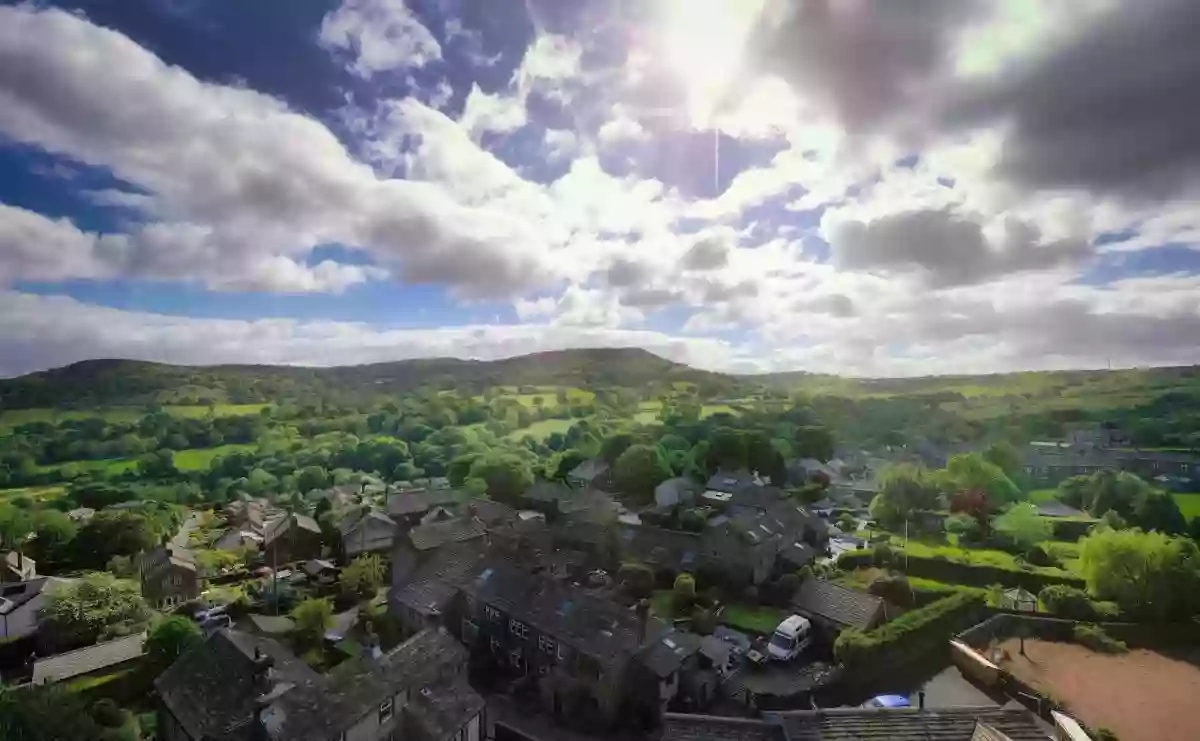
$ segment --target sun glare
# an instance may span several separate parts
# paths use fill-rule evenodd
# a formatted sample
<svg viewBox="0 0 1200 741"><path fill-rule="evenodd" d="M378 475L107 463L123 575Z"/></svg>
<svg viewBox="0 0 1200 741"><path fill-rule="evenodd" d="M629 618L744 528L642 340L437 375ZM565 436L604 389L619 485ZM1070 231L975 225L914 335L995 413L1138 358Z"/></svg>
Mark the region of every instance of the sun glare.
<svg viewBox="0 0 1200 741"><path fill-rule="evenodd" d="M663 20L662 36L666 61L677 74L686 94L689 120L698 128L710 125L722 103L743 71L742 60L747 38L757 21L765 0L661 0Z"/></svg>

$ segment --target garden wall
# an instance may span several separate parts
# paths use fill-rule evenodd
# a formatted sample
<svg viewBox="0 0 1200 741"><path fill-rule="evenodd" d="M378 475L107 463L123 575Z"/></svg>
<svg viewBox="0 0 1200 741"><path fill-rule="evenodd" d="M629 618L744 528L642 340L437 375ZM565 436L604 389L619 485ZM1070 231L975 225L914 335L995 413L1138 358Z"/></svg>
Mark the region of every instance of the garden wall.
<svg viewBox="0 0 1200 741"><path fill-rule="evenodd" d="M1019 630L1024 629L1026 637L1037 637L1045 640L1074 642L1073 628L1081 622L1061 618L1043 617L1008 611L991 611L997 614L959 633L955 638L965 644L977 649L985 648L994 640L1000 640L1017 635ZM1155 647L1200 644L1200 622L1193 620L1175 623L1146 623L1112 622L1097 623L1109 635L1134 647Z"/></svg>
<svg viewBox="0 0 1200 741"><path fill-rule="evenodd" d="M1060 575L1019 569L1010 569L992 565L979 565L953 561L938 557L904 556L902 551L896 549L894 558L887 566L912 576L983 588L998 584L1011 588L1020 587L1036 593L1046 586L1059 584L1082 588L1086 587L1084 581L1077 577L1065 574ZM872 552L853 552L841 555L838 559L838 566L843 569L852 569L877 565Z"/></svg>

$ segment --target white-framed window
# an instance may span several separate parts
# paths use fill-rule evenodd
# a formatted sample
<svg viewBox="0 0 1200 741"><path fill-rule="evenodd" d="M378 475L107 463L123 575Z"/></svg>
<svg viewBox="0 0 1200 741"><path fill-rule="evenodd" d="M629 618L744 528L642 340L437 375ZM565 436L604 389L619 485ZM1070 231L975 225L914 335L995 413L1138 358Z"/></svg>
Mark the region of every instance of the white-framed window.
<svg viewBox="0 0 1200 741"><path fill-rule="evenodd" d="M384 724L390 721L394 714L394 702L393 698L387 698L380 703L379 710L379 723Z"/></svg>
<svg viewBox="0 0 1200 741"><path fill-rule="evenodd" d="M500 620L501 616L499 610L489 605L485 605L484 610L485 617L490 620L496 621Z"/></svg>
<svg viewBox="0 0 1200 741"><path fill-rule="evenodd" d="M514 619L510 619L509 624L510 632L517 637L524 639L528 637L528 630L526 625Z"/></svg>
<svg viewBox="0 0 1200 741"><path fill-rule="evenodd" d="M556 643L553 638L544 635L539 637L539 648L544 652L551 655L555 655Z"/></svg>

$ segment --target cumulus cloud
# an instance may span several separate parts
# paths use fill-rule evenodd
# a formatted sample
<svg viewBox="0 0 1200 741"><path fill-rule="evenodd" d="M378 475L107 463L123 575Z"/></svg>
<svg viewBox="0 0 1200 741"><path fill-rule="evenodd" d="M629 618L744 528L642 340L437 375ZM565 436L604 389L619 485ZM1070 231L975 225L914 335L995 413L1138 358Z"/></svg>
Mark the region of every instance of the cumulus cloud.
<svg viewBox="0 0 1200 741"><path fill-rule="evenodd" d="M0 8L0 131L14 139L90 164L110 168L117 176L151 193L143 208L154 221L185 235L188 248L166 256L149 248L135 250L130 267L143 273L166 261L199 278L240 265L257 265L281 254L295 261L317 244L336 242L365 248L386 268L389 264L414 281L438 280L471 295L506 295L540 278L537 234L508 216L466 207L440 187L402 180L379 180L369 167L351 158L337 138L317 120L292 111L281 101L249 90L201 82L179 68L169 66L126 37L60 11L37 11L24 6ZM111 101L137 101L137 105L113 105ZM187 266L179 264L190 254L197 258Z"/></svg>
<svg viewBox="0 0 1200 741"><path fill-rule="evenodd" d="M343 53L348 57L347 68L356 75L368 79L378 72L422 67L443 57L441 47L435 38L413 13L404 0L344 0L340 6L323 19L317 39L323 48Z"/></svg>
<svg viewBox="0 0 1200 741"><path fill-rule="evenodd" d="M697 239L680 260L680 265L684 270L701 271L716 270L727 266L732 241L735 237L731 229L726 228L715 233L704 235Z"/></svg>
<svg viewBox="0 0 1200 741"><path fill-rule="evenodd" d="M1152 0L1124 4L1084 25L1064 42L961 90L950 112L959 123L1000 120L1011 126L998 171L1018 182L1038 188L1081 188L1096 192L1157 199L1200 185L1200 103L1194 94L1200 75L1200 49L1195 32L1200 25L1200 5L1190 0Z"/></svg>
<svg viewBox="0 0 1200 741"><path fill-rule="evenodd" d="M0 286L19 280L40 281L51 281L75 278L103 278L112 274L109 256L118 256L127 249L126 241L119 237L103 237L98 234L83 232L67 219L53 220L34 212L0 203Z"/></svg>
<svg viewBox="0 0 1200 741"><path fill-rule="evenodd" d="M523 127L528 122L524 103L518 98L501 94L486 94L475 84L468 95L459 122L477 139L485 132L510 133Z"/></svg>
<svg viewBox="0 0 1200 741"><path fill-rule="evenodd" d="M1043 244L1038 227L1012 218L1005 220L995 241L989 239L980 223L945 210L899 212L868 222L831 220L823 228L829 241L834 262L840 269L892 272L916 272L936 286L970 284L1009 273L1050 268L1080 262L1093 254L1092 248L1082 240L1069 239Z"/></svg>

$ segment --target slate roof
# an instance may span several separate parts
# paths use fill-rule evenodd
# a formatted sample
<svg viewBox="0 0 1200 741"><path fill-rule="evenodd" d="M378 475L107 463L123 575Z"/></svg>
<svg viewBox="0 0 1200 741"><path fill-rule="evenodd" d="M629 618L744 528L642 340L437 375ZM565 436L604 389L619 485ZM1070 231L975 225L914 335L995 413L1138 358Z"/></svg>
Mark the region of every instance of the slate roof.
<svg viewBox="0 0 1200 741"><path fill-rule="evenodd" d="M474 515L488 525L493 525L512 518L516 511L506 504L482 497L476 497L468 500L464 503L463 510L464 516L473 511Z"/></svg>
<svg viewBox="0 0 1200 741"><path fill-rule="evenodd" d="M782 724L790 741L971 741L979 720L1007 735L1011 741L1049 741L1050 735L1039 726L1031 713L1021 707L959 707L942 709L895 708L887 709L839 708L811 711L791 711L774 714L774 719Z"/></svg>
<svg viewBox="0 0 1200 741"><path fill-rule="evenodd" d="M785 499L786 495L776 487L751 484L739 488L732 492L730 504L739 507L750 507L762 510L767 510Z"/></svg>
<svg viewBox="0 0 1200 741"><path fill-rule="evenodd" d="M702 638L694 633L678 632L671 632L645 647L639 655L639 661L659 678L665 678L680 669L686 659L694 655L701 649Z"/></svg>
<svg viewBox="0 0 1200 741"><path fill-rule="evenodd" d="M758 719L749 719L692 714L664 713L662 741L787 741L782 725L767 723Z"/></svg>
<svg viewBox="0 0 1200 741"><path fill-rule="evenodd" d="M569 477L590 482L605 473L609 470L609 464L601 458L592 458L582 462L568 473Z"/></svg>
<svg viewBox="0 0 1200 741"><path fill-rule="evenodd" d="M730 472L722 471L715 474L708 480L706 488L710 490L731 493L735 492L744 487L756 485L753 475L745 470Z"/></svg>
<svg viewBox="0 0 1200 741"><path fill-rule="evenodd" d="M388 514L394 517L401 517L425 512L434 506L452 504L466 497L460 492L452 489L432 489L430 490L409 491L392 495L388 501Z"/></svg>
<svg viewBox="0 0 1200 741"><path fill-rule="evenodd" d="M405 711L409 727L417 730L416 737L425 741L441 741L450 737L483 709L485 701L462 677L427 685L411 695L410 702Z"/></svg>
<svg viewBox="0 0 1200 741"><path fill-rule="evenodd" d="M415 549L419 551L429 550L450 543L464 542L472 539L481 537L486 531L486 526L477 518L464 518L435 522L419 526L412 529L409 534L410 541Z"/></svg>
<svg viewBox="0 0 1200 741"><path fill-rule="evenodd" d="M274 660L273 673L279 679L293 683L302 690L310 687L315 691L322 678L273 639L257 637L231 630L219 630L203 643L186 652L155 680L155 686L165 706L193 740L206 736L223 741L252 741L255 700L261 692L255 681L254 653L257 647Z"/></svg>
<svg viewBox="0 0 1200 741"><path fill-rule="evenodd" d="M883 608L883 601L875 596L815 578L808 578L803 581L799 589L792 599L792 607L798 612L809 617L821 618L845 627L866 628L874 621Z"/></svg>
<svg viewBox="0 0 1200 741"><path fill-rule="evenodd" d="M369 510L364 517L361 512L351 517L346 517L339 526L339 531L344 535L356 532L365 524L375 524L387 528L395 528L396 524L394 520L382 513L374 510Z"/></svg>
<svg viewBox="0 0 1200 741"><path fill-rule="evenodd" d="M484 557L481 540L449 546L437 552L430 561L422 565L404 583L394 584L390 597L393 603L405 606L426 614L444 610L458 590L459 586L471 576Z"/></svg>
<svg viewBox="0 0 1200 741"><path fill-rule="evenodd" d="M41 659L34 663L32 683L36 685L59 681L86 674L129 661L142 655L146 636L145 632L105 642Z"/></svg>
<svg viewBox="0 0 1200 741"><path fill-rule="evenodd" d="M816 552L813 547L805 543L798 541L793 541L792 543L780 549L778 557L789 565L794 570L810 564L816 558Z"/></svg>
<svg viewBox="0 0 1200 741"><path fill-rule="evenodd" d="M609 666L635 653L642 643L638 617L633 610L601 598L583 589L563 584L545 576L534 576L511 564L488 564L480 569L469 587L479 601L494 606L507 616L532 625L539 631L567 644ZM663 628L661 621L648 617L647 636L657 635Z"/></svg>
<svg viewBox="0 0 1200 741"><path fill-rule="evenodd" d="M971 741L980 723L1005 734L1011 741L1049 741L1052 737L1038 725L1032 714L1020 707L1004 707L965 707L938 709L894 708L886 709L840 708L806 711L789 711L764 714L763 719L747 719L688 714L665 713L662 741Z"/></svg>
<svg viewBox="0 0 1200 741"><path fill-rule="evenodd" d="M53 577L40 577L17 583L0 585L0 614L12 614L23 605L31 601L41 594L48 587L54 583L65 583L65 580L57 579Z"/></svg>
<svg viewBox="0 0 1200 741"><path fill-rule="evenodd" d="M568 500L576 496L577 492L561 482L539 479L523 494L524 498L531 501L547 503L557 503L564 500Z"/></svg>

